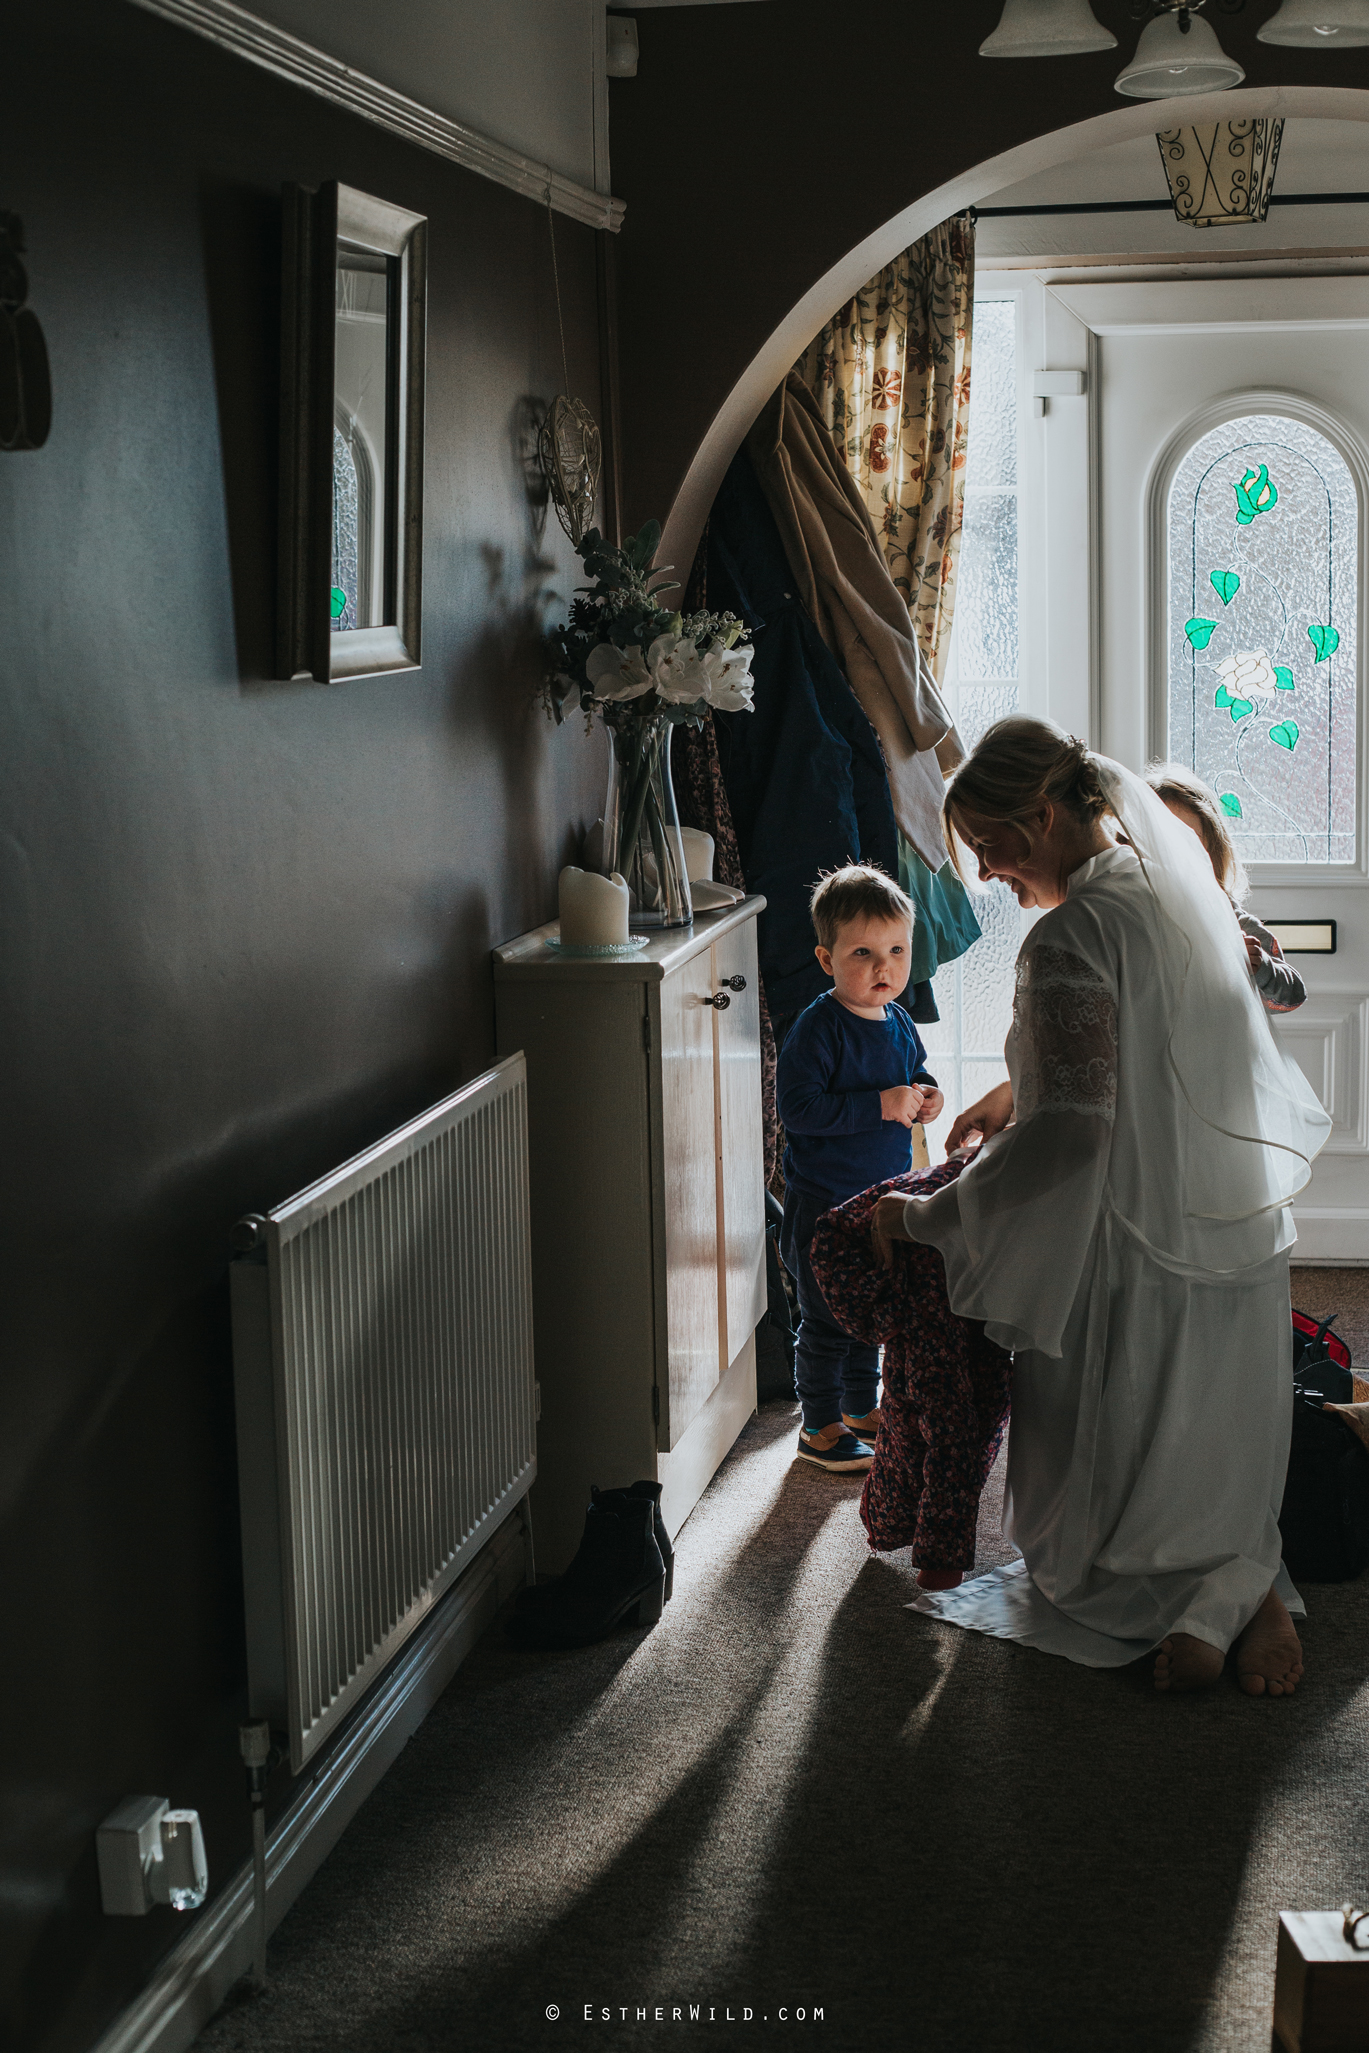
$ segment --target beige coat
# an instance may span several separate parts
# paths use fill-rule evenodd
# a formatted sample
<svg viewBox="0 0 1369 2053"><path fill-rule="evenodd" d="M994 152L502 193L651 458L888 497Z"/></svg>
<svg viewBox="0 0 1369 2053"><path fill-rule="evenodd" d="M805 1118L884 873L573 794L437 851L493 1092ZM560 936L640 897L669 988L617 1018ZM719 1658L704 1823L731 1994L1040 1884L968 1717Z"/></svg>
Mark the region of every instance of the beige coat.
<svg viewBox="0 0 1369 2053"><path fill-rule="evenodd" d="M861 496L807 387L793 372L774 394L748 436L746 446L776 520L801 600L842 665L852 689L881 743L897 825L928 867L936 872L947 858L940 813L945 777L963 758L965 752L915 637L907 605L890 578Z"/></svg>

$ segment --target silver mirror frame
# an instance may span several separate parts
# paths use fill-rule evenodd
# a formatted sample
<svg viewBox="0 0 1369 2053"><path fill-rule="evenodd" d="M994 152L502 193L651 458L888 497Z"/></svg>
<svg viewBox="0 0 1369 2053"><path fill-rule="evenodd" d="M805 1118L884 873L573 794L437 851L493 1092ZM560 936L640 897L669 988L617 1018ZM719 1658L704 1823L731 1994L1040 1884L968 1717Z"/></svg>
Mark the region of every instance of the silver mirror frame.
<svg viewBox="0 0 1369 2053"><path fill-rule="evenodd" d="M426 218L332 181L316 191L287 185L283 209L281 437L277 673L283 679L334 682L419 667L421 656L421 594L426 305ZM398 260L394 446L396 463L394 551L395 624L331 632L336 271L340 240Z"/></svg>

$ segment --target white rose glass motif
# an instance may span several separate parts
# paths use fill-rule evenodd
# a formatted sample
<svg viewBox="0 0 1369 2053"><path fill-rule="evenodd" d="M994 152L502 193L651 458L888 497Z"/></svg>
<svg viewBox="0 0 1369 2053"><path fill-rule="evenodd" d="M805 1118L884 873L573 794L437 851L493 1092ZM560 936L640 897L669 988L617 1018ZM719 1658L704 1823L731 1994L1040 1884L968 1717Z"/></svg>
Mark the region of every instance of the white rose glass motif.
<svg viewBox="0 0 1369 2053"><path fill-rule="evenodd" d="M1218 794L1246 863L1335 864L1355 860L1357 689L1357 492L1347 464L1326 438L1303 422L1263 413L1237 419L1200 437L1185 453L1174 476L1168 500L1168 754L1191 766Z"/></svg>

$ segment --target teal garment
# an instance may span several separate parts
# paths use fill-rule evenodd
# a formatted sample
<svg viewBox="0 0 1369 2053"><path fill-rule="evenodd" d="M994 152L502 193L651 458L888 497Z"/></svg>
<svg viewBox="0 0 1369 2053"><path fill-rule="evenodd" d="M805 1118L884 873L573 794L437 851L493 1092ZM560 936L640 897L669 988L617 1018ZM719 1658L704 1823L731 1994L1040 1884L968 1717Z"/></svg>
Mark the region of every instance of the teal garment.
<svg viewBox="0 0 1369 2053"><path fill-rule="evenodd" d="M913 941L910 983L930 981L939 967L963 955L982 935L966 889L949 860L934 874L900 833L898 839L900 884L914 904L916 914Z"/></svg>

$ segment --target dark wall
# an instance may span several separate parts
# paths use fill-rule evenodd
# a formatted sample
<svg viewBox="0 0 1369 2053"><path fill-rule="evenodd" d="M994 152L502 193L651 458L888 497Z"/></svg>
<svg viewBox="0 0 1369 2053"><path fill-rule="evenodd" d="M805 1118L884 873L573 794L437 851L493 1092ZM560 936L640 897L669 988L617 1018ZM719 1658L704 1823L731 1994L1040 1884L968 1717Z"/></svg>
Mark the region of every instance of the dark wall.
<svg viewBox="0 0 1369 2053"><path fill-rule="evenodd" d="M999 18L1002 0L845 0L755 0L753 5L654 8L639 17L639 75L610 85L614 192L628 204L619 247L625 519L634 525L650 513L663 519L710 422L752 357L809 288L864 237L943 182L1001 152L1066 125L1130 106L1112 87L1140 33L1128 0L1092 0L1095 13L1118 37L1116 50L1064 59L984 60L976 52ZM1248 0L1240 14L1208 9L1222 44L1246 68L1247 84L1369 88L1369 48L1316 52L1270 47L1255 40L1278 0Z"/></svg>
<svg viewBox="0 0 1369 2053"><path fill-rule="evenodd" d="M51 350L55 424L42 451L0 456L0 875L6 1211L0 1443L5 1739L0 1751L7 2045L85 2048L186 1926L164 1910L137 1921L101 1917L92 1835L116 1799L147 1791L202 1810L216 1885L245 1857L249 1828L235 1741L244 1677L226 1278L227 1231L237 1215L275 1202L486 1065L493 1055L490 946L550 916L556 871L602 802L605 758L577 725L553 731L535 705L532 636L544 587L567 593L573 561L553 517L539 551L516 447L521 401L561 385L545 209L358 122L118 0L29 0L6 14L2 206L20 213L28 235L31 294ZM272 683L280 187L337 178L430 217L423 670L328 688ZM595 254L592 231L557 220L572 386L598 408Z"/></svg>

